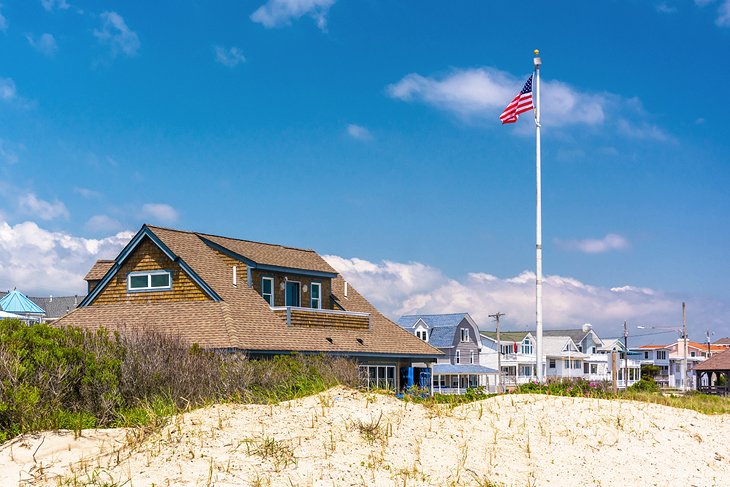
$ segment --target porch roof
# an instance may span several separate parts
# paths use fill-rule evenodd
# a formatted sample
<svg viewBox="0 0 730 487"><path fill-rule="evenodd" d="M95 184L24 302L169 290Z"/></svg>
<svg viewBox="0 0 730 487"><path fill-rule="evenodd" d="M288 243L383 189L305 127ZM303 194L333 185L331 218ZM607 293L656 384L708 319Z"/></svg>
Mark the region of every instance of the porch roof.
<svg viewBox="0 0 730 487"><path fill-rule="evenodd" d="M497 374L496 370L484 366L471 364L465 365L443 364L435 364L433 367L433 374L446 375L444 374L452 375L456 375L460 374L465 375L476 375Z"/></svg>

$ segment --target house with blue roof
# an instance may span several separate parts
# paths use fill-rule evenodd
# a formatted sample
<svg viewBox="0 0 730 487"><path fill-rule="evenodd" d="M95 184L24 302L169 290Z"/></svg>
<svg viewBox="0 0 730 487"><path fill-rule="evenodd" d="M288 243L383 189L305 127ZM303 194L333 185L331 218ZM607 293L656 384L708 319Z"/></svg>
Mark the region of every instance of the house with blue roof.
<svg viewBox="0 0 730 487"><path fill-rule="evenodd" d="M478 326L468 313L454 313L452 314L424 314L404 315L398 320L397 324L420 339L443 352L444 356L439 358L431 370L431 390L436 393L449 394L461 394L470 388L483 387L487 390L494 391L497 370L480 365L481 340Z"/></svg>

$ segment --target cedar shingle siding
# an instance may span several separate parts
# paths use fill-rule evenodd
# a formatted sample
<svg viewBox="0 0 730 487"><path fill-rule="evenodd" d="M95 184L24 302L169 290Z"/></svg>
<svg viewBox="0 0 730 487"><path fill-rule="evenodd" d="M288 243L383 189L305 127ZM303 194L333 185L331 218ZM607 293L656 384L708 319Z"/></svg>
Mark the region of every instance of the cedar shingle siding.
<svg viewBox="0 0 730 487"><path fill-rule="evenodd" d="M173 262L149 239L145 238L130 256L114 277L101 292L93 302L97 305L128 302L140 302L144 303L161 302L194 301L211 300L182 270L179 265ZM172 271L172 289L163 291L131 292L127 291L127 276L130 272L145 271L164 270Z"/></svg>

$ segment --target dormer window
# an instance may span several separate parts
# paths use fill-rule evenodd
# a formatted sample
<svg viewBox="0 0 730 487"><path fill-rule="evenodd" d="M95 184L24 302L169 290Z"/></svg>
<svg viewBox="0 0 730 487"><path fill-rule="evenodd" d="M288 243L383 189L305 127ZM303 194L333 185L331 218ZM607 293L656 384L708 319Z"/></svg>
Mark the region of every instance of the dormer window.
<svg viewBox="0 0 730 487"><path fill-rule="evenodd" d="M525 355L532 355L533 353L533 345L529 338L525 338L522 343L521 346L521 353Z"/></svg>
<svg viewBox="0 0 730 487"><path fill-rule="evenodd" d="M428 342L428 332L426 329L422 328L418 328L415 333L416 336L425 342Z"/></svg>
<svg viewBox="0 0 730 487"><path fill-rule="evenodd" d="M310 302L311 306L310 307L314 309L322 309L321 300L321 283L311 282L311 291L310 296L311 298Z"/></svg>
<svg viewBox="0 0 730 487"><path fill-rule="evenodd" d="M171 272L166 270L158 270L154 271L132 272L127 275L127 288L129 292L152 291L161 291L170 290L172 286Z"/></svg>
<svg viewBox="0 0 730 487"><path fill-rule="evenodd" d="M468 342L469 340L469 332L468 328L461 328L461 342Z"/></svg>

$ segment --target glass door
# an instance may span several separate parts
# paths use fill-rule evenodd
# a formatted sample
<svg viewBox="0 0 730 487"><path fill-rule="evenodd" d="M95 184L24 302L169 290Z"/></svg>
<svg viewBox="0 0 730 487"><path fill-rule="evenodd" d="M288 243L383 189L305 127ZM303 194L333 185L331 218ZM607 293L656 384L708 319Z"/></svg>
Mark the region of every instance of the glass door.
<svg viewBox="0 0 730 487"><path fill-rule="evenodd" d="M300 307L300 283L293 281L286 281L286 286L285 305L287 306Z"/></svg>

